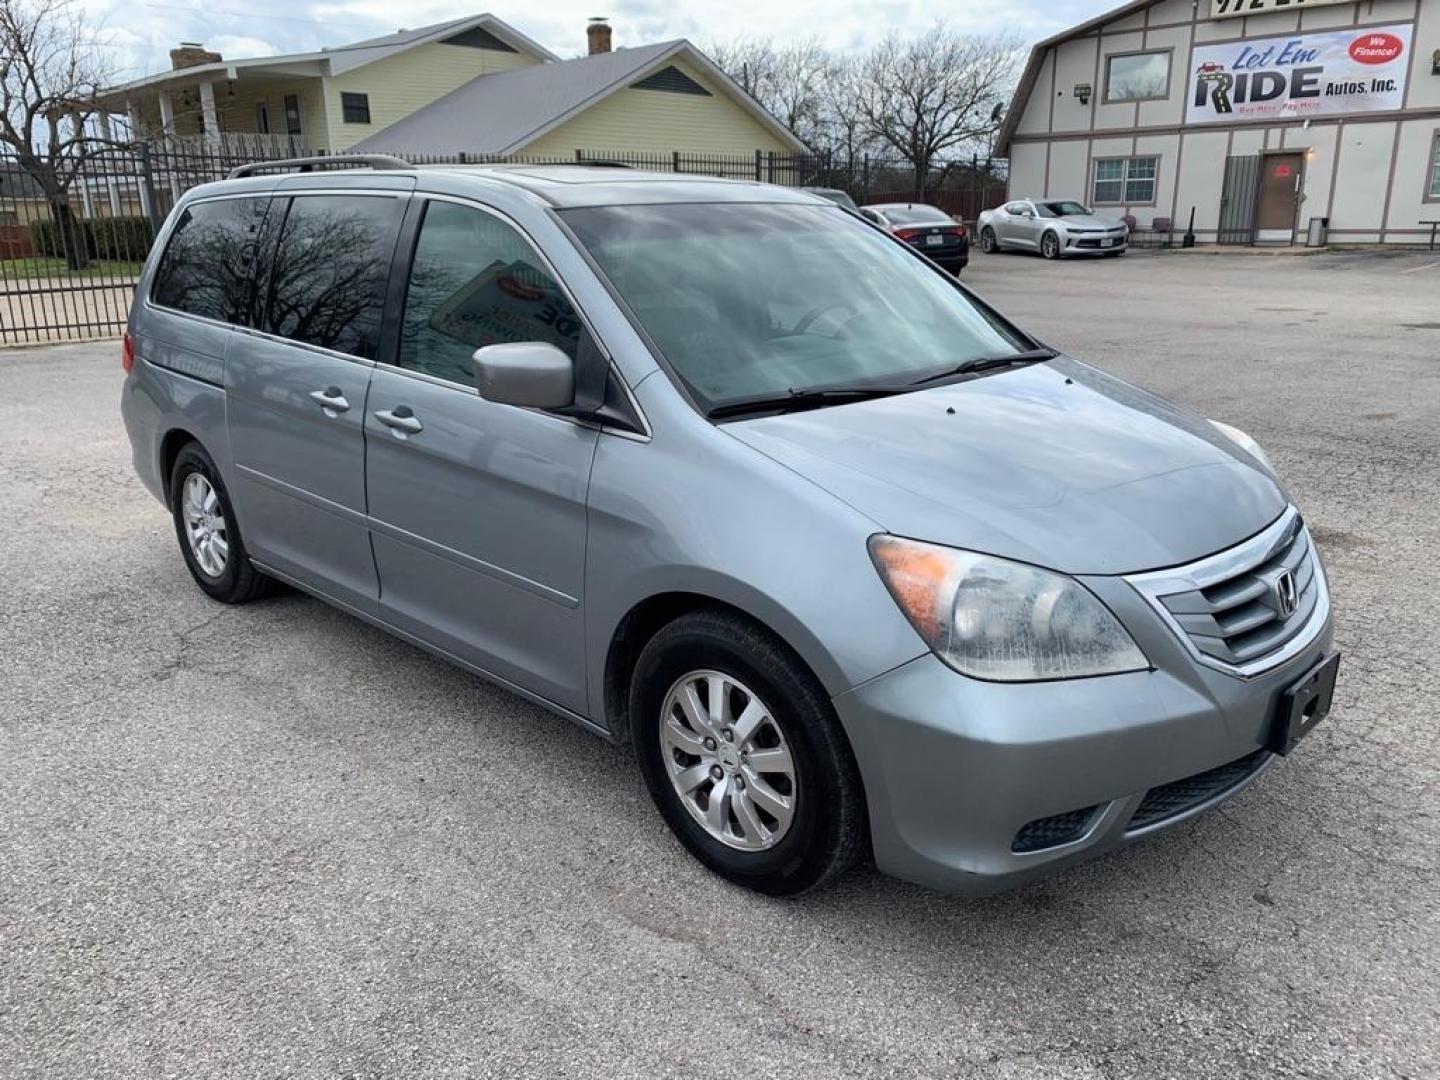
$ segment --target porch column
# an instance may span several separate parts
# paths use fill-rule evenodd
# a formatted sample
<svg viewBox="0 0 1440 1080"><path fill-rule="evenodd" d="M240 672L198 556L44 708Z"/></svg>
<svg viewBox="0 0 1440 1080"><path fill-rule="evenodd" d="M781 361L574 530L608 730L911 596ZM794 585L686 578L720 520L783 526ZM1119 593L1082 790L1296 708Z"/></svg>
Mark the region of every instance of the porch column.
<svg viewBox="0 0 1440 1080"><path fill-rule="evenodd" d="M130 142L140 142L145 134L139 106L133 99L127 99L125 104L130 128ZM154 177L139 177L136 185L142 213L151 222L155 221L155 209L149 197L150 185L148 181Z"/></svg>
<svg viewBox="0 0 1440 1080"><path fill-rule="evenodd" d="M162 89L158 91L165 153L162 159L173 164L173 156L177 151L175 119L172 97L168 90ZM179 199L180 193L177 179L171 167L166 167L166 178L172 197L172 204Z"/></svg>
<svg viewBox="0 0 1440 1080"><path fill-rule="evenodd" d="M144 127L141 116L139 104L132 99L127 98L125 104L129 128L130 141L138 143L145 135Z"/></svg>
<svg viewBox="0 0 1440 1080"><path fill-rule="evenodd" d="M173 140L176 134L175 119L172 96L168 90L162 89L158 91L158 97L161 117L162 135L167 140Z"/></svg>
<svg viewBox="0 0 1440 1080"><path fill-rule="evenodd" d="M214 95L214 82L207 81L201 83L199 88L203 125L206 145L212 153L218 153L220 149L220 135Z"/></svg>
<svg viewBox="0 0 1440 1080"><path fill-rule="evenodd" d="M107 194L110 209L112 217L119 217L121 213L120 199L117 181L107 164L105 175ZM98 119L100 134L107 144L113 142L112 126L109 113L103 110L98 113ZM107 153L106 160L111 156Z"/></svg>

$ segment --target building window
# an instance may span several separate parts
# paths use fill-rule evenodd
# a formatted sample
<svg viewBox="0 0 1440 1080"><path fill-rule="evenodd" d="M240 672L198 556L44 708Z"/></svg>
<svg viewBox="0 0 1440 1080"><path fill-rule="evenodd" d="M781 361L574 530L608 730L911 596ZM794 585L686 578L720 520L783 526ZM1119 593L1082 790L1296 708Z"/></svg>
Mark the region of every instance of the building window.
<svg viewBox="0 0 1440 1080"><path fill-rule="evenodd" d="M1101 205L1153 205L1155 201L1159 156L1140 156L1142 157L1099 159L1095 164L1092 202Z"/></svg>
<svg viewBox="0 0 1440 1080"><path fill-rule="evenodd" d="M348 123L369 124L371 120L367 94L351 92L341 92L341 99L343 122Z"/></svg>
<svg viewBox="0 0 1440 1080"><path fill-rule="evenodd" d="M1128 102L1162 99L1168 96L1170 73L1170 51L1160 51L1112 55L1107 58L1105 92L1105 103Z"/></svg>
<svg viewBox="0 0 1440 1080"><path fill-rule="evenodd" d="M270 130L268 103L262 101L256 103L256 132L263 134L268 134Z"/></svg>
<svg viewBox="0 0 1440 1080"><path fill-rule="evenodd" d="M1429 162L1429 170L1426 201L1440 201L1440 129L1437 129L1433 137Z"/></svg>

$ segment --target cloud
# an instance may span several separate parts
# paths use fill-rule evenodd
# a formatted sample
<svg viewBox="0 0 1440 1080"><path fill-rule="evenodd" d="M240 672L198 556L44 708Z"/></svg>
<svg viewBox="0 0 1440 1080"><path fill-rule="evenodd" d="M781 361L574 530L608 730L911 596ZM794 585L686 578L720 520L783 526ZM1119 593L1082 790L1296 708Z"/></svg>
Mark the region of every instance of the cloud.
<svg viewBox="0 0 1440 1080"><path fill-rule="evenodd" d="M257 57L277 55L287 50L260 38L245 35L219 34L205 40L206 47L227 57Z"/></svg>
<svg viewBox="0 0 1440 1080"><path fill-rule="evenodd" d="M555 0L540 7L526 0L405 0L326 0L301 5L272 0L216 0L199 5L179 0L80 0L81 5L114 46L122 77L128 78L168 68L168 50L182 40L199 41L231 58L301 52L489 10L563 57L584 54L586 20L599 10L593 0ZM815 36L832 49L861 49L893 30L903 34L924 34L940 20L968 32L1009 34L1031 43L1113 7L1118 0L995 0L981 5L965 0L843 0L783 4L767 0L733 0L724 6L709 0L612 0L608 8L617 48L686 36L701 46L742 36L773 38L777 43Z"/></svg>

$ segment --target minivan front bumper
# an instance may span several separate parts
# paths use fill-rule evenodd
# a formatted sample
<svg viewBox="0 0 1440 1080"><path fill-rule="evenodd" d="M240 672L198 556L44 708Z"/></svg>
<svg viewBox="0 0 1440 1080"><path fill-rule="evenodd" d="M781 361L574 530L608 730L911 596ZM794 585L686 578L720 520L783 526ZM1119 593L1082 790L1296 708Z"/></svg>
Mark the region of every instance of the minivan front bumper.
<svg viewBox="0 0 1440 1080"><path fill-rule="evenodd" d="M1183 821L1237 792L1272 764L1274 756L1263 748L1285 691L1329 653L1333 632L1328 610L1304 648L1270 671L1244 678L1195 663L1128 584L1118 579L1086 581L1122 618L1155 666L1151 671L1064 681L1004 684L967 679L929 653L836 697L835 706L854 749L866 789L875 862L883 872L939 889L974 894L991 893L1048 873Z"/></svg>

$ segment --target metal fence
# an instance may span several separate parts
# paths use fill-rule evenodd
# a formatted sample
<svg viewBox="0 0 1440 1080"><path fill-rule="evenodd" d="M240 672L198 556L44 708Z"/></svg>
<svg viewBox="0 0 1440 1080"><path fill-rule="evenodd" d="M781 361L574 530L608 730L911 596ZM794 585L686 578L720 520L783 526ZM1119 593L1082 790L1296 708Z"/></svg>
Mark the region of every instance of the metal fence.
<svg viewBox="0 0 1440 1080"><path fill-rule="evenodd" d="M25 168L16 157L0 155L0 345L95 339L122 333L136 280L157 230L179 198L192 186L223 178L236 165L282 158L284 149L225 143L215 147L178 140L105 150L89 157L62 195L48 182L44 168ZM569 158L510 157L505 161L527 164L613 163L643 169L845 190L858 202L928 201L967 221L1006 199L1006 162L978 159L940 164L918 177L902 160L869 155L844 160L828 155L654 153L579 151ZM484 155L409 156L414 165L477 164L497 161Z"/></svg>

